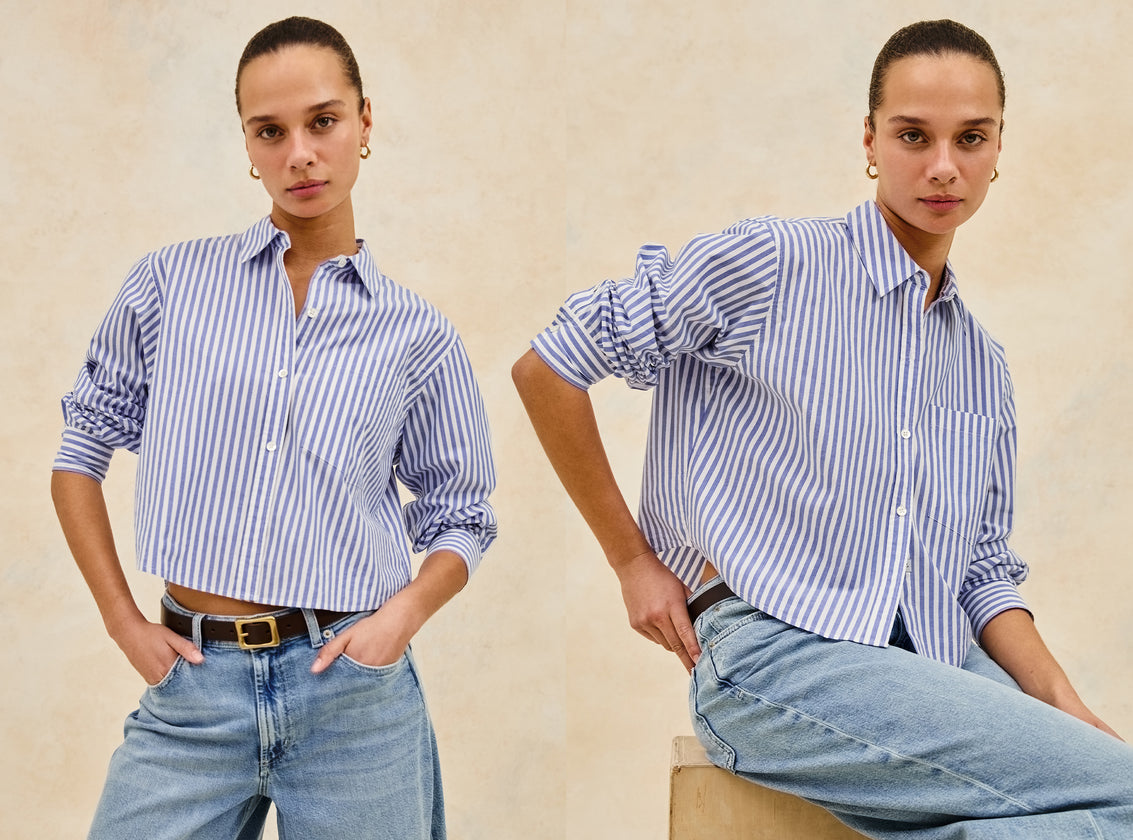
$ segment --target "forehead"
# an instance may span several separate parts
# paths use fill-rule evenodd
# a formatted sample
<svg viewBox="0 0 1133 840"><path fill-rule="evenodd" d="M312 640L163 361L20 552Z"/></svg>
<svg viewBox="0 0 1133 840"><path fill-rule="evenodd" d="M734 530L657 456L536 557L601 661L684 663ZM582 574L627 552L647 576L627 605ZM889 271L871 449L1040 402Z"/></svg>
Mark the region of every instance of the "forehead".
<svg viewBox="0 0 1133 840"><path fill-rule="evenodd" d="M329 48L307 45L292 45L277 51L259 56L248 63L241 72L239 82L240 110L243 115L280 112L292 108L300 109L309 104L339 99L348 102L357 101L357 96L337 54Z"/></svg>
<svg viewBox="0 0 1133 840"><path fill-rule="evenodd" d="M949 53L940 56L920 55L902 58L892 63L885 74L879 111L917 116L924 114L935 114L942 117L953 116L959 119L993 118L998 121L1002 115L996 72L987 63L966 54Z"/></svg>

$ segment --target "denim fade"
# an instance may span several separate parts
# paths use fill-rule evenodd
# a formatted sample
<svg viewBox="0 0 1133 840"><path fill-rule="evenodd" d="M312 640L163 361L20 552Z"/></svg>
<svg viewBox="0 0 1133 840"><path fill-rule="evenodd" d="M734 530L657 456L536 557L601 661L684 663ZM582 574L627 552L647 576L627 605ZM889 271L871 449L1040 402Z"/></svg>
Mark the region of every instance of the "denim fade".
<svg viewBox="0 0 1133 840"><path fill-rule="evenodd" d="M112 757L105 786L89 836L93 840L175 840L250 840L261 836L270 803L275 803L280 840L303 838L380 838L384 840L444 840L445 824L436 742L415 664L409 651L391 666L370 667L341 656L322 674L309 673L319 646L369 613L356 613L320 631L311 611L305 611L309 632L283 641L278 647L247 651L232 642L203 642L200 637L201 614L187 612L166 595L166 607L194 618L197 644L205 654L204 664L192 665L179 658L162 682L146 689L139 706L126 720L124 741Z"/></svg>
<svg viewBox="0 0 1133 840"><path fill-rule="evenodd" d="M890 647L880 648L847 641L832 641L785 624L733 597L714 605L695 621L702 652L690 683L690 707L695 731L713 763L755 783L801 796L831 811L838 818L868 837L896 840L1126 840L1133 837L1133 747L1025 694L979 647L973 646L962 670L912 653L898 623ZM718 577L700 587L692 597L718 581Z"/></svg>

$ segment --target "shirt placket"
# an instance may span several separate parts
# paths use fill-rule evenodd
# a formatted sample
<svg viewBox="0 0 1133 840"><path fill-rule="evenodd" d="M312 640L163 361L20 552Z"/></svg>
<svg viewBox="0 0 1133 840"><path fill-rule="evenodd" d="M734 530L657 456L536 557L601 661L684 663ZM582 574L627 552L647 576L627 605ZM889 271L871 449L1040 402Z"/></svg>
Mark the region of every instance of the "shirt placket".
<svg viewBox="0 0 1133 840"><path fill-rule="evenodd" d="M893 532L892 575L899 581L897 589L907 594L913 583L914 566L913 549L913 523L918 512L913 509L917 501L914 496L915 466L915 436L913 431L917 420L916 406L923 375L924 337L924 302L927 291L927 279L923 272L918 271L911 281L902 285L902 344L894 434L896 438L894 493L892 506Z"/></svg>
<svg viewBox="0 0 1133 840"><path fill-rule="evenodd" d="M273 314L276 326L261 374L264 378L263 420L250 488L251 500L245 522L243 555L249 563L248 573L249 589L255 599L262 600L264 588L270 578L265 555L271 515L286 460L293 456L289 449L293 446L290 422L296 349L296 332L294 318L289 316L293 311L293 300L281 284ZM287 282L282 252L277 257L280 284Z"/></svg>

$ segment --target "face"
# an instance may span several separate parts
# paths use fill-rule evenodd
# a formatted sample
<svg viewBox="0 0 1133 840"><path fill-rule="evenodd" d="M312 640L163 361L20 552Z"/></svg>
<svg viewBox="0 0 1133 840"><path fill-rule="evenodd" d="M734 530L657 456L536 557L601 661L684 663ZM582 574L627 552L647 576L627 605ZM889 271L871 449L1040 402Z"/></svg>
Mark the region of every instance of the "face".
<svg viewBox="0 0 1133 840"><path fill-rule="evenodd" d="M945 237L949 243L956 228L974 214L986 196L1001 148L1002 111L994 69L985 63L963 53L938 56L921 55L900 59L890 66L884 79L882 103L875 113L872 131L867 117L864 143L868 162L877 165L877 206L900 241Z"/></svg>
<svg viewBox="0 0 1133 840"><path fill-rule="evenodd" d="M257 58L244 67L240 80L240 113L248 154L274 204L273 216L308 220L350 210L350 193L359 172L361 147L367 143L373 122L368 98L359 111L358 94L343 70L337 55L330 49L298 44Z"/></svg>

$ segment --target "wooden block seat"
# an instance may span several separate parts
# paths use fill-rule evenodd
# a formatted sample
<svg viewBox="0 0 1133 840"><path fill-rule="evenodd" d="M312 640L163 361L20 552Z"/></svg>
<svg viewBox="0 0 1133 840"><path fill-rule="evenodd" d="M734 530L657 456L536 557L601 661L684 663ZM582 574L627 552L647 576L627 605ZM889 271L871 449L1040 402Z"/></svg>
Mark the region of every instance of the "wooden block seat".
<svg viewBox="0 0 1133 840"><path fill-rule="evenodd" d="M673 742L670 776L670 840L862 840L864 836L844 825L823 809L798 797L763 787L740 778L710 763L703 748L694 736L677 736Z"/></svg>

